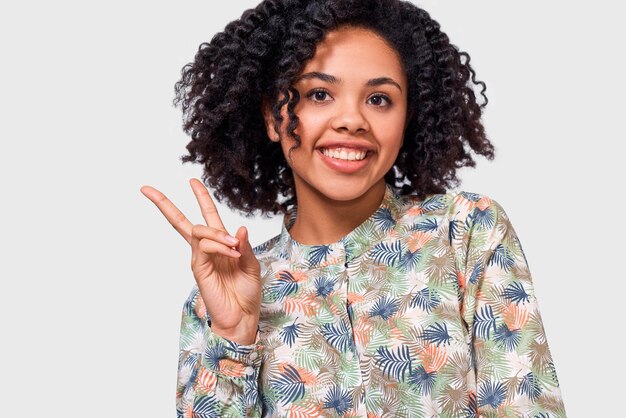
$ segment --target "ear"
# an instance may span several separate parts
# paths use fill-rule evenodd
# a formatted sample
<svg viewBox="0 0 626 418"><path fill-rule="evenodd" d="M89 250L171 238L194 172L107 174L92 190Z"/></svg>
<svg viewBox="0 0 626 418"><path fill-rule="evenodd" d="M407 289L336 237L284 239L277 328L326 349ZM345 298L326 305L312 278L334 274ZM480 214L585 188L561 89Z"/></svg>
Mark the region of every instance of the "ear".
<svg viewBox="0 0 626 418"><path fill-rule="evenodd" d="M271 141L275 142L279 142L280 140L279 136L275 129L274 124L274 118L271 112L271 107L269 101L265 98L263 98L262 103L262 112L265 123L266 130L267 134Z"/></svg>
<svg viewBox="0 0 626 418"><path fill-rule="evenodd" d="M405 121L404 129L405 131L407 127L411 120L413 116L414 110L413 108L409 108L407 113Z"/></svg>
<svg viewBox="0 0 626 418"><path fill-rule="evenodd" d="M401 142L400 147L402 147L404 143L406 132L407 127L411 120L413 113L413 109L409 109L406 116L405 123L403 129L402 141Z"/></svg>

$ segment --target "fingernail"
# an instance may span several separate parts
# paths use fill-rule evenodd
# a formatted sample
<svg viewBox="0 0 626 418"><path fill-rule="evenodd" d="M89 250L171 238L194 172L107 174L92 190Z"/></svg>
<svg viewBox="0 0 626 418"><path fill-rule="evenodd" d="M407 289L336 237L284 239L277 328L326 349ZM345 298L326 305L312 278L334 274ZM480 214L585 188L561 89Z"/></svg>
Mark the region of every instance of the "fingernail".
<svg viewBox="0 0 626 418"><path fill-rule="evenodd" d="M233 244L237 244L239 241L238 239L229 235L226 235L225 239L229 242Z"/></svg>

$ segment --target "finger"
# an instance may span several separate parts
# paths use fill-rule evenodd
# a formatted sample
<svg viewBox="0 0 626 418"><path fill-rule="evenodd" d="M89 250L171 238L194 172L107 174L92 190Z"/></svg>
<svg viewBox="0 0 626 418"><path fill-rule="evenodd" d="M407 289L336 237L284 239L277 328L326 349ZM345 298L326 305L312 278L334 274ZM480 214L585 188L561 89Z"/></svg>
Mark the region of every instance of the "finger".
<svg viewBox="0 0 626 418"><path fill-rule="evenodd" d="M223 224L216 207L208 191L202 182L195 178L191 178L189 182L200 206L203 218L205 219L207 225L217 229L226 230Z"/></svg>
<svg viewBox="0 0 626 418"><path fill-rule="evenodd" d="M241 264L240 264L242 268L248 268L257 269L259 265L255 254L253 248L250 243L248 234L248 230L245 226L241 226L236 232L235 237L239 239L240 243L237 248L242 255Z"/></svg>
<svg viewBox="0 0 626 418"><path fill-rule="evenodd" d="M192 243L196 240L200 240L204 238L210 239L216 241L229 247L233 247L239 245L239 240L234 237L230 238L235 238L235 242L229 240L230 235L226 231L220 230L200 224L192 226Z"/></svg>
<svg viewBox="0 0 626 418"><path fill-rule="evenodd" d="M208 239L201 239L197 247L204 253L209 254L213 254L217 253L233 258L237 258L241 256L239 252L225 245L215 241Z"/></svg>
<svg viewBox="0 0 626 418"><path fill-rule="evenodd" d="M150 186L143 186L140 190L147 198L153 202L170 223L189 244L191 244L191 236L192 224L176 206L162 193L156 189Z"/></svg>
<svg viewBox="0 0 626 418"><path fill-rule="evenodd" d="M244 226L242 226L236 230L235 236L239 241L240 243L237 248L240 252L245 253L252 253L253 251L252 247L249 241L248 232L247 228Z"/></svg>

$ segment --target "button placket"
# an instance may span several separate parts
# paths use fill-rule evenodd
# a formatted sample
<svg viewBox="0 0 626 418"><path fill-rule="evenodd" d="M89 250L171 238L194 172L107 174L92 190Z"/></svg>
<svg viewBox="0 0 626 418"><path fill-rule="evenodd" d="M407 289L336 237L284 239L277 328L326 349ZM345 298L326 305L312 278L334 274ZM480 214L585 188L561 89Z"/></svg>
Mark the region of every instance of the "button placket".
<svg viewBox="0 0 626 418"><path fill-rule="evenodd" d="M354 339L353 320L354 319L351 310L351 304L348 299L349 287L350 274L348 269L350 264L351 260L348 260L348 253L346 250L344 262L344 267L347 269L343 272L344 278L343 283L345 287L346 302L346 308L348 316L348 323L352 332L352 345L356 347L356 343ZM349 348L345 354L345 359L350 363L353 359L355 354L352 348Z"/></svg>

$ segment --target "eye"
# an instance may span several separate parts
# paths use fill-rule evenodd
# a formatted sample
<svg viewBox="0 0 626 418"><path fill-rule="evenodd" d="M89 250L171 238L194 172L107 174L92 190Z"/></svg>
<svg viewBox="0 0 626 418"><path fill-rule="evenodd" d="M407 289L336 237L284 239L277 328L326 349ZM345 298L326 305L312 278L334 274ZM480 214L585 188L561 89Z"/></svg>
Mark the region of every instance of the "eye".
<svg viewBox="0 0 626 418"><path fill-rule="evenodd" d="M370 99L378 99L372 104L377 105L381 104L380 100L383 100L387 102L387 104L386 105L378 106L379 107L387 107L391 104L391 100L387 95L381 94L376 94L372 96L371 95Z"/></svg>
<svg viewBox="0 0 626 418"><path fill-rule="evenodd" d="M311 91L306 94L307 98L314 101L315 102L321 102L325 101L324 99L328 94L329 96L329 92L324 89L319 88Z"/></svg>

